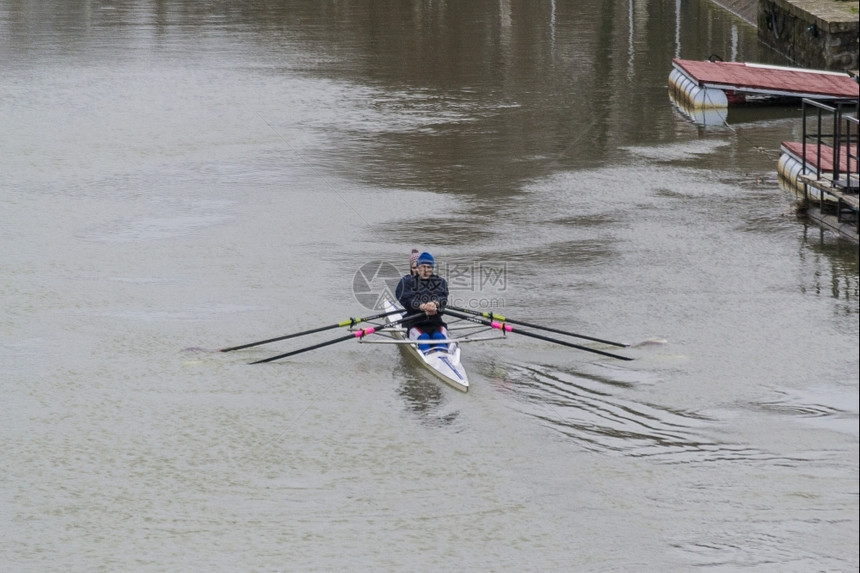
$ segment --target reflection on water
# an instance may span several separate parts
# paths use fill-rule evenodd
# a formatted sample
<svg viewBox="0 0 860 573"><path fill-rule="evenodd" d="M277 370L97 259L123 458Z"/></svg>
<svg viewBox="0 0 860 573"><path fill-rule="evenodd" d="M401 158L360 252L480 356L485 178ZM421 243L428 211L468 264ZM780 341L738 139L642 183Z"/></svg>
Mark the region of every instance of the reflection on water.
<svg viewBox="0 0 860 573"><path fill-rule="evenodd" d="M725 125L728 115L728 108L705 108L688 106L678 99L670 92L670 99L675 109L687 120L704 127L721 126Z"/></svg>
<svg viewBox="0 0 860 573"><path fill-rule="evenodd" d="M414 358L408 355L406 350L398 346L400 354L396 370L396 379L403 380L398 388L398 393L403 399L408 409L424 424L435 427L452 426L457 422L459 411L445 412L444 408L446 404L445 390L442 382L438 381L415 362Z"/></svg>
<svg viewBox="0 0 860 573"><path fill-rule="evenodd" d="M237 70L258 68L294 83L310 76L326 79L328 88L313 97L328 113L307 126L337 137L337 145L324 146L309 160L374 185L496 195L513 193L521 182L554 170L598 165L612 160L618 144L674 140L682 131L670 111L665 87L670 67L670 50L677 55L718 53L726 58L784 64L760 45L750 29L739 30L735 19L709 2L578 2L574 4L520 0L501 2L377 2L373 4L328 2L182 3L155 2L149 7L123 0L108 5L65 4L41 10L15 4L0 21L0 47L5 35L13 46L39 46L112 62L118 49L132 47L131 54L142 59L183 56L183 39L194 38L201 54L225 51L225 64ZM214 42L221 34L235 38L236 44ZM238 100L239 105L259 104L260 98ZM263 115L285 133L268 111Z"/></svg>
<svg viewBox="0 0 860 573"><path fill-rule="evenodd" d="M836 299L842 299L851 304L850 308L856 309L856 303L860 297L860 261L857 246L823 231L819 226L809 225L805 229L802 239L799 243L798 257L809 267L804 273L802 289L806 292L812 292L829 295Z"/></svg>

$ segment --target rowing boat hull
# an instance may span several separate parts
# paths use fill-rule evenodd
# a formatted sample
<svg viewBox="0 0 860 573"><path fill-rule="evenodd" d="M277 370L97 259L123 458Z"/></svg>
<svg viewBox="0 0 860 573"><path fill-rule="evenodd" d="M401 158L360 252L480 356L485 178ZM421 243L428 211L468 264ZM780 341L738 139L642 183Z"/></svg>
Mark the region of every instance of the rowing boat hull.
<svg viewBox="0 0 860 573"><path fill-rule="evenodd" d="M403 344L399 345L418 362L438 378L452 387L463 392L467 392L469 388L468 374L460 361L460 346L456 343L451 343L442 349L430 351L426 354L419 349L416 344ZM386 312L396 310L401 307L395 306L393 302L386 300L384 309ZM402 318L404 314L394 314L386 317L386 322L393 322ZM405 331L400 330L393 333L396 338L407 339Z"/></svg>

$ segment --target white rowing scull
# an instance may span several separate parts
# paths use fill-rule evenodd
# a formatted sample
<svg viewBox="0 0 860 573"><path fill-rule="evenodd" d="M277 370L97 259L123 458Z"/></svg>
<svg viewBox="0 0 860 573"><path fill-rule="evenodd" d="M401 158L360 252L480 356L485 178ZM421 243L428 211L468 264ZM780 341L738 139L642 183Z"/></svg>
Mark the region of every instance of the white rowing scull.
<svg viewBox="0 0 860 573"><path fill-rule="evenodd" d="M460 343L504 338L504 332L493 332L493 327L467 322L462 323L458 318L448 325L448 338L441 340L433 340L430 350L422 351L415 342L408 338L407 329L395 324L392 328L376 330L373 337L363 337L358 340L362 343L396 343L438 378L460 391L467 392L469 388L468 374L461 360ZM383 301L383 311L389 313L384 318L386 325L396 323L404 318L405 314L401 306L386 297Z"/></svg>

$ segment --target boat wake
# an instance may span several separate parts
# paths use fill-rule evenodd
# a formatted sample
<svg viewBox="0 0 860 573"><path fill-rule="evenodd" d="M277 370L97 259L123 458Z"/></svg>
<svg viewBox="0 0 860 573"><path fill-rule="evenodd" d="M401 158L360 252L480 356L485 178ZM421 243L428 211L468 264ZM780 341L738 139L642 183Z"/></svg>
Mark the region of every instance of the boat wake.
<svg viewBox="0 0 860 573"><path fill-rule="evenodd" d="M200 347L186 347L179 352L188 353L216 353L220 351L217 349L208 349Z"/></svg>
<svg viewBox="0 0 860 573"><path fill-rule="evenodd" d="M717 421L699 413L672 409L658 405L638 402L626 398L621 394L625 388L634 387L633 383L580 372L563 372L552 367L521 364L505 364L502 368L505 372L506 386L519 400L523 412L538 419L548 427L575 441L587 450L625 456L654 458L665 463L707 462L730 459L772 459L772 454L739 445L721 443L707 435L716 433Z"/></svg>
<svg viewBox="0 0 860 573"><path fill-rule="evenodd" d="M668 344L667 340L663 338L650 338L643 341L630 345L630 348L642 348L660 346L664 346Z"/></svg>

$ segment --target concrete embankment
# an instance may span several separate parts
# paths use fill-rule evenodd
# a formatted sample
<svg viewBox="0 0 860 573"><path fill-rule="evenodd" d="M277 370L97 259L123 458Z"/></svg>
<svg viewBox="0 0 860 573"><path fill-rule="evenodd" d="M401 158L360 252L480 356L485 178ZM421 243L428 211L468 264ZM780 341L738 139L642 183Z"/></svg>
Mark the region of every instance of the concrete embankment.
<svg viewBox="0 0 860 573"><path fill-rule="evenodd" d="M760 40L786 57L799 67L855 73L858 69L858 54L860 50L860 3L853 0L711 0L716 4L733 13L746 22L757 27Z"/></svg>

